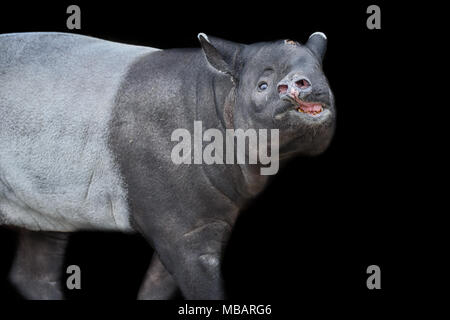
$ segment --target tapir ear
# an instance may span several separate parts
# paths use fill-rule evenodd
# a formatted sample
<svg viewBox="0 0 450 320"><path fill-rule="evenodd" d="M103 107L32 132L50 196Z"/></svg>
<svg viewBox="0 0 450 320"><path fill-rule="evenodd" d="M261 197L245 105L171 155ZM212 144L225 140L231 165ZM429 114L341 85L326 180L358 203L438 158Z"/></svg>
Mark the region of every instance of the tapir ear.
<svg viewBox="0 0 450 320"><path fill-rule="evenodd" d="M209 64L218 71L227 74L236 79L235 64L235 59L240 47L239 44L217 38L207 36L203 33L199 33L198 38L205 56Z"/></svg>
<svg viewBox="0 0 450 320"><path fill-rule="evenodd" d="M327 38L325 34L321 32L314 32L316 33L311 34L306 44L307 47L315 54L316 54L319 59L322 60L325 54L327 46Z"/></svg>

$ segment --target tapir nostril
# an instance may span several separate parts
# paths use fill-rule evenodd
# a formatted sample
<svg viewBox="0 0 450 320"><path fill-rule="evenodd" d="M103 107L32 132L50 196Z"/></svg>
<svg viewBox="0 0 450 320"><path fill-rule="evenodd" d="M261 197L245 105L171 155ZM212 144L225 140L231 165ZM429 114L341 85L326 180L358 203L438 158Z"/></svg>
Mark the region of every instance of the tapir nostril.
<svg viewBox="0 0 450 320"><path fill-rule="evenodd" d="M278 92L281 93L286 93L288 89L288 86L286 85L279 85L278 88Z"/></svg>
<svg viewBox="0 0 450 320"><path fill-rule="evenodd" d="M300 88L301 89L305 89L310 87L311 85L308 80L304 79L300 79L302 80L299 80L295 82L296 86Z"/></svg>

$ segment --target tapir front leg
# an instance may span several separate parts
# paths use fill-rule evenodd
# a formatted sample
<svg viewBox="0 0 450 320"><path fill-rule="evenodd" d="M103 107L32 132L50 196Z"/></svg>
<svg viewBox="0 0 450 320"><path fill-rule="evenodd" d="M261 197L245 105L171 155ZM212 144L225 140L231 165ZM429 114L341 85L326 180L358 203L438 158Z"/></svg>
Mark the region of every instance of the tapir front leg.
<svg viewBox="0 0 450 320"><path fill-rule="evenodd" d="M58 232L37 232L21 230L19 235L19 239L17 251L10 273L10 279L12 283L16 288L26 299L39 300L54 300L63 299L63 294L61 284L62 265L63 263L65 250L68 240L69 234Z"/></svg>
<svg viewBox="0 0 450 320"><path fill-rule="evenodd" d="M174 298L178 289L176 282L161 262L159 258L157 253L155 252L153 256L149 267L144 280L139 291L138 296L138 300L166 300Z"/></svg>
<svg viewBox="0 0 450 320"><path fill-rule="evenodd" d="M165 258L172 263L171 268L173 275L185 298L191 300L220 300L225 299L225 292L221 270L224 248L231 232L231 227L227 222L217 220L200 226L179 236L175 242L170 244L172 248L165 257L161 252L161 258L164 262Z"/></svg>

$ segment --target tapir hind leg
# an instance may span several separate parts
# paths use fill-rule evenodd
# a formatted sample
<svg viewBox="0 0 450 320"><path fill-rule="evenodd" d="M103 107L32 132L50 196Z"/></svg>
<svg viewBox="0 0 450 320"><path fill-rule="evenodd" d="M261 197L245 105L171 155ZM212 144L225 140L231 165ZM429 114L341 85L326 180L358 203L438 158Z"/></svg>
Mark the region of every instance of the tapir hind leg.
<svg viewBox="0 0 450 320"><path fill-rule="evenodd" d="M12 283L16 288L26 299L41 300L54 300L63 298L61 283L62 266L64 258L64 254L68 239L69 233L53 232L37 232L22 230L19 235L19 241L17 251L10 273L10 279Z"/></svg>
<svg viewBox="0 0 450 320"><path fill-rule="evenodd" d="M138 300L166 300L174 298L178 290L178 286L173 278L161 262L156 252L155 252L151 260L151 262L144 279L138 294Z"/></svg>

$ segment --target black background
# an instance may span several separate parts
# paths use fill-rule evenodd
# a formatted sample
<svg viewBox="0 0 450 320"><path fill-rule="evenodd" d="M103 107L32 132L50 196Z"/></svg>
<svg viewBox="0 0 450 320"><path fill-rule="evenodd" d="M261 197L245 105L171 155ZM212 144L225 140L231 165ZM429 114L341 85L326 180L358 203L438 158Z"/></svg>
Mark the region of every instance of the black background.
<svg viewBox="0 0 450 320"><path fill-rule="evenodd" d="M273 182L239 218L225 256L224 273L229 298L241 301L276 303L282 300L284 309L306 308L319 301L325 307L338 304L349 309L364 306L369 310L378 309L417 289L419 284L411 285L411 267L416 261L411 251L420 250L419 237L410 226L415 217L411 210L421 205L410 191L417 176L412 174L404 155L410 141L405 122L409 121L400 114L404 103L397 93L404 89L398 84L408 80L401 64L409 57L399 53L407 39L403 21L409 16L403 8L395 8L382 1L341 2L325 3L317 1L301 2L276 1L268 2L215 2L200 4L171 2L114 2L93 4L86 1L61 2L56 4L41 3L1 6L0 32L51 31L74 32L115 41L161 48L198 47L197 33L202 32L238 42L247 43L289 38L304 42L312 32L323 31L328 37L328 49L324 62L324 69L335 95L338 114L336 135L329 149L321 156L309 159L298 158L280 172ZM74 235L69 246L65 265L78 264L82 271L82 290L66 292L70 299L134 299L152 253L151 249L140 236L103 233L81 233ZM14 231L1 228L0 233L1 258L0 269L0 293L2 300L16 300L20 298L5 280L15 249ZM382 12L382 30L368 30L366 26L366 7L371 4L379 4ZM66 7L73 2L81 6L81 30L66 30ZM368 290L366 286L366 269L371 263L381 267L381 290Z"/></svg>

